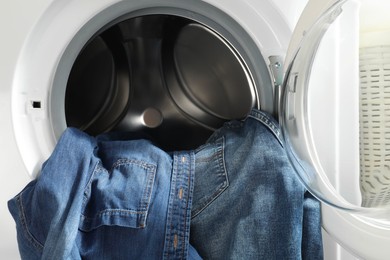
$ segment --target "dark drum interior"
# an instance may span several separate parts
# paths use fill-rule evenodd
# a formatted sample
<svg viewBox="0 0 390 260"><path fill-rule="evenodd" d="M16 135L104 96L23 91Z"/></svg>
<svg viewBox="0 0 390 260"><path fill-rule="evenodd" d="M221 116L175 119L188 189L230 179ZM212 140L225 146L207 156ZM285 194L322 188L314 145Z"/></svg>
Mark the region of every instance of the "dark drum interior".
<svg viewBox="0 0 390 260"><path fill-rule="evenodd" d="M110 131L124 131L146 135L158 145L166 150L193 149L205 142L212 132L226 121L245 117L256 104L255 88L247 68L237 52L221 35L204 25L186 18L170 15L149 15L129 19L119 22L101 32L89 40L75 61L68 80L65 101L66 125L78 128L92 135L96 135Z"/></svg>

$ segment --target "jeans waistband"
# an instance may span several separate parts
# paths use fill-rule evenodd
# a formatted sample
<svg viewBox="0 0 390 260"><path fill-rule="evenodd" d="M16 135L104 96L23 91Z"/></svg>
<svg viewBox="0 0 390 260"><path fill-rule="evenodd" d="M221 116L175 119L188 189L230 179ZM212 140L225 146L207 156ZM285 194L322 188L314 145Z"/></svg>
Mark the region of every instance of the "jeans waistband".
<svg viewBox="0 0 390 260"><path fill-rule="evenodd" d="M246 119L251 118L260 122L268 128L275 136L281 144L283 146L282 138L280 128L278 123L272 116L265 112L257 110L258 109L252 109L252 110Z"/></svg>

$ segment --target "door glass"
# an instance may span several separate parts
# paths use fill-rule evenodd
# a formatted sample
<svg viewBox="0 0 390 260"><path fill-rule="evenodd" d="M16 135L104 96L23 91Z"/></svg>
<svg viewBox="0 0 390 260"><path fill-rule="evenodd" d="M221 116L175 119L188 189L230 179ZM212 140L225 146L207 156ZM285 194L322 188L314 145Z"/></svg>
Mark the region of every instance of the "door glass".
<svg viewBox="0 0 390 260"><path fill-rule="evenodd" d="M338 2L325 12L305 34L293 61L288 69L282 98L281 119L285 141L291 160L303 181L311 192L326 203L376 220L390 221L390 18L386 12L390 7L390 2L381 0L375 0L351 1Z"/></svg>

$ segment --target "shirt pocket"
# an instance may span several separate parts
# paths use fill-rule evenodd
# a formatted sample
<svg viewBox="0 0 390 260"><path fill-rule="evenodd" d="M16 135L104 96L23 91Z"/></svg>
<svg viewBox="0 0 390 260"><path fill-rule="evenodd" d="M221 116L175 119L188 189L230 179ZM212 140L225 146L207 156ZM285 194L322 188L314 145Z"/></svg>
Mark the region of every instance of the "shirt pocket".
<svg viewBox="0 0 390 260"><path fill-rule="evenodd" d="M191 217L194 218L205 209L225 191L229 187L228 172L227 174L224 158L224 148L225 144L224 137L220 137L211 143L207 143L196 150L195 173L195 179Z"/></svg>
<svg viewBox="0 0 390 260"><path fill-rule="evenodd" d="M118 226L134 228L142 228L146 227L146 221L153 189L156 172L156 165L139 160L127 159L120 159L114 163L110 170L103 168L101 164L98 164L84 192L84 198L80 224L79 228L83 231L90 231L101 226Z"/></svg>

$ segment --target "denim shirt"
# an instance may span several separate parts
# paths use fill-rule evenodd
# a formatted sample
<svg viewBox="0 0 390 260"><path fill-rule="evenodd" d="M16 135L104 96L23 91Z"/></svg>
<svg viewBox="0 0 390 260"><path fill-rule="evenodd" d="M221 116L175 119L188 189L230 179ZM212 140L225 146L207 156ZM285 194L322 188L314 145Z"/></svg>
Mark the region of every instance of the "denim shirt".
<svg viewBox="0 0 390 260"><path fill-rule="evenodd" d="M23 259L200 259L200 256L207 259L322 259L320 204L305 190L288 160L280 138L279 126L270 116L254 109L245 120L228 122L214 133L207 142L196 150L166 153L147 140L128 140L122 135L110 134L93 138L75 129L66 129L50 158L46 161L38 178L27 185L25 189L9 202L9 209L16 222L19 250Z"/></svg>
<svg viewBox="0 0 390 260"><path fill-rule="evenodd" d="M200 258L194 249L189 247L190 213L193 193L195 157L194 152L175 152L170 156L146 140L122 141L99 141L71 127L64 132L51 156L43 166L39 177L30 183L22 192L9 202L9 209L16 220L19 249L22 259L187 259L196 259Z"/></svg>

